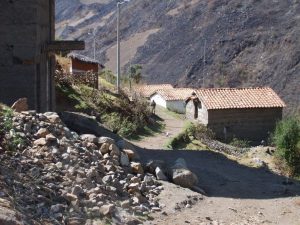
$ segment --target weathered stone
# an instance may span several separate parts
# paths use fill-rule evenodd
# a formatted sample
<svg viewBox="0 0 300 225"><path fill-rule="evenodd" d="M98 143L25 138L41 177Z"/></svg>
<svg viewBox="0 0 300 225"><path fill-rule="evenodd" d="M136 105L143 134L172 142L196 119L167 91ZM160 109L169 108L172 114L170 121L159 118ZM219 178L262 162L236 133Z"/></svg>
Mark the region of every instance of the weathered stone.
<svg viewBox="0 0 300 225"><path fill-rule="evenodd" d="M65 205L61 204L55 204L57 205L52 205L50 209L50 211L53 215L55 213L59 213L63 212L66 207Z"/></svg>
<svg viewBox="0 0 300 225"><path fill-rule="evenodd" d="M172 179L174 183L183 187L187 188L191 188L197 184L198 183L198 179L196 175L192 172L189 170L188 169L185 160L181 158L180 158L176 160L175 163L171 169L172 171Z"/></svg>
<svg viewBox="0 0 300 225"><path fill-rule="evenodd" d="M148 162L147 163L145 167L145 170L150 173L153 174L155 174L155 171L157 167L162 168L160 169L164 169L166 165L164 161L162 160L152 160Z"/></svg>
<svg viewBox="0 0 300 225"><path fill-rule="evenodd" d="M35 135L39 138L46 138L46 134L47 136L50 132L47 130L49 129L43 128L39 129L38 131Z"/></svg>
<svg viewBox="0 0 300 225"><path fill-rule="evenodd" d="M134 160L135 158L135 152L133 150L127 149L122 150L126 153L130 161Z"/></svg>
<svg viewBox="0 0 300 225"><path fill-rule="evenodd" d="M111 155L121 156L120 155L121 153L118 147L114 144L110 144L109 149Z"/></svg>
<svg viewBox="0 0 300 225"><path fill-rule="evenodd" d="M123 209L127 209L130 208L131 203L130 200L126 200L121 202L121 206Z"/></svg>
<svg viewBox="0 0 300 225"><path fill-rule="evenodd" d="M168 179L164 173L161 169L162 168L158 167L155 169L155 174L158 180L160 180L167 181Z"/></svg>
<svg viewBox="0 0 300 225"><path fill-rule="evenodd" d="M46 139L45 138L42 138L35 140L34 143L35 146L43 146L47 144Z"/></svg>
<svg viewBox="0 0 300 225"><path fill-rule="evenodd" d="M183 187L187 188L191 188L197 184L198 183L198 179L196 175L189 170L185 169L173 169L172 174L172 179L174 183Z"/></svg>
<svg viewBox="0 0 300 225"><path fill-rule="evenodd" d="M107 137L99 137L98 139L98 143L101 144L107 143L110 144L115 144L115 143L114 139Z"/></svg>
<svg viewBox="0 0 300 225"><path fill-rule="evenodd" d="M93 143L97 143L98 141L98 139L95 135L91 134L82 134L84 135L80 135L80 138L81 140Z"/></svg>
<svg viewBox="0 0 300 225"><path fill-rule="evenodd" d="M52 142L57 140L57 138L52 134L47 134L46 137L46 141L48 142Z"/></svg>
<svg viewBox="0 0 300 225"><path fill-rule="evenodd" d="M16 112L18 112L27 111L29 107L28 108L27 98L21 98L19 99L13 104L11 108Z"/></svg>
<svg viewBox="0 0 300 225"><path fill-rule="evenodd" d="M61 122L60 118L57 113L53 112L47 112L43 114L47 117L47 118L49 121L50 122L56 124L54 123L59 123Z"/></svg>
<svg viewBox="0 0 300 225"><path fill-rule="evenodd" d="M136 162L132 162L131 164L132 172L136 174L143 174L144 172L143 168L141 164L141 163Z"/></svg>
<svg viewBox="0 0 300 225"><path fill-rule="evenodd" d="M78 198L76 195L70 193L66 193L63 197L70 202L76 201Z"/></svg>
<svg viewBox="0 0 300 225"><path fill-rule="evenodd" d="M121 166L126 166L126 167L130 165L129 159L127 154L122 152L121 151L120 162Z"/></svg>
<svg viewBox="0 0 300 225"><path fill-rule="evenodd" d="M104 216L108 216L112 214L115 208L116 207L112 204L107 204L109 205L104 205L100 207L100 214Z"/></svg>
<svg viewBox="0 0 300 225"><path fill-rule="evenodd" d="M83 193L83 190L81 186L77 185L76 184L74 188L73 186L72 193L72 194L78 196L82 193Z"/></svg>
<svg viewBox="0 0 300 225"><path fill-rule="evenodd" d="M109 143L105 143L101 145L100 150L100 151L103 155L109 152L110 143L109 145Z"/></svg>

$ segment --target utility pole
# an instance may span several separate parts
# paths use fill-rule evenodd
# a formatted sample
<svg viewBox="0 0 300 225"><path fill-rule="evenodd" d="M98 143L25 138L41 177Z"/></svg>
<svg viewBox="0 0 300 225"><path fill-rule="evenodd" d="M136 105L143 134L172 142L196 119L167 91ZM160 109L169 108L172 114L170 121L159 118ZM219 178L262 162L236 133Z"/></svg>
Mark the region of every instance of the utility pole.
<svg viewBox="0 0 300 225"><path fill-rule="evenodd" d="M204 48L203 63L203 75L202 84L202 88L204 88L205 82L205 75L204 71L205 73L206 59L206 40L205 38L204 44Z"/></svg>
<svg viewBox="0 0 300 225"><path fill-rule="evenodd" d="M118 2L117 5L117 93L119 93L120 89L120 8L121 2Z"/></svg>
<svg viewBox="0 0 300 225"><path fill-rule="evenodd" d="M120 83L121 77L120 79L121 73L121 68L120 64L121 59L120 54L120 11L121 5L130 1L131 0L123 0L125 1L118 0L117 5L117 93L121 92L120 91Z"/></svg>
<svg viewBox="0 0 300 225"><path fill-rule="evenodd" d="M95 32L93 37L94 41L94 61L96 58L96 36Z"/></svg>

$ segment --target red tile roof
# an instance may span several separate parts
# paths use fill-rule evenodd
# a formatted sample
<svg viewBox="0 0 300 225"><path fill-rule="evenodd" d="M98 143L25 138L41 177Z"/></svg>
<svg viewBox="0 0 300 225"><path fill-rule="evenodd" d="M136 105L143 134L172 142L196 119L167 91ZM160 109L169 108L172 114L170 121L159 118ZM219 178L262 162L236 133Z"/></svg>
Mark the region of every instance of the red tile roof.
<svg viewBox="0 0 300 225"><path fill-rule="evenodd" d="M158 94L162 96L166 101L186 100L193 92L195 90L188 88L176 88L172 89L167 89L161 90L163 89L158 90L151 95L152 96L156 94Z"/></svg>
<svg viewBox="0 0 300 225"><path fill-rule="evenodd" d="M207 109L226 109L249 108L280 108L285 107L285 104L275 92L271 88L267 87L261 88L232 88L210 89L201 89L195 90L196 96L200 99Z"/></svg>
<svg viewBox="0 0 300 225"><path fill-rule="evenodd" d="M174 87L170 84L158 84L156 85L142 85L136 88L135 92L136 92L141 95L145 97L149 97L158 90L174 89L172 88Z"/></svg>

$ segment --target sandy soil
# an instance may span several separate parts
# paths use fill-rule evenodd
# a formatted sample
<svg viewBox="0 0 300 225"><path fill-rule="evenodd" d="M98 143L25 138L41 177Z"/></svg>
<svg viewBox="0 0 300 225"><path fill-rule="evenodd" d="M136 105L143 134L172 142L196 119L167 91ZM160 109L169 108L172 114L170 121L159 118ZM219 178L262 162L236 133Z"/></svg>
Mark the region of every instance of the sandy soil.
<svg viewBox="0 0 300 225"><path fill-rule="evenodd" d="M171 164L178 158L184 158L188 166L199 178L199 187L203 189L207 194L204 196L187 189L181 188L169 183L164 183L165 189L159 197L161 203L165 206L162 213L157 213L152 215L154 219L146 223L150 225L170 224L174 225L191 224L233 224L237 225L246 224L269 224L292 225L300 225L300 184L294 180L291 185L285 185L286 177L277 174L270 170L266 163L257 168L244 165L236 158L210 151L181 150L163 150L168 137L163 134L159 134L154 137L149 137L135 144L141 147L139 153L144 161L151 159L157 159L164 160L167 164ZM172 136L180 132L183 127L184 121L174 117L169 114L162 111L158 111L159 116L166 122L166 130ZM262 154L256 150L251 152L250 156L255 157ZM191 198L199 199L192 204L185 207Z"/></svg>

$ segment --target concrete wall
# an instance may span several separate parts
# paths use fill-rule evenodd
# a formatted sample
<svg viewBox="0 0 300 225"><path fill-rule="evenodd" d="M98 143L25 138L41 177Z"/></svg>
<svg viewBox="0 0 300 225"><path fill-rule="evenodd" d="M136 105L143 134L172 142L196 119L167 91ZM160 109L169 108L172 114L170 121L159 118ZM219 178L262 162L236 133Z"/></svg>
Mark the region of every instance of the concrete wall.
<svg viewBox="0 0 300 225"><path fill-rule="evenodd" d="M53 99L53 82L51 76L51 59L44 50L45 44L51 40L53 33L51 30L51 16L49 12L50 4L51 0L21 0L15 1L1 0L0 5L0 69L0 102L10 105L19 98L23 97L27 97L29 101L29 105L31 109L36 109L40 111L45 111L51 108Z"/></svg>
<svg viewBox="0 0 300 225"><path fill-rule="evenodd" d="M209 110L208 112L209 118L208 127L212 129L216 134L219 139L225 139L229 140L234 137L241 139L251 140L258 143L262 140L266 140L271 132L273 132L276 125L276 122L282 118L282 108L269 108L261 109L241 109L219 110ZM225 130L227 134L225 136Z"/></svg>

